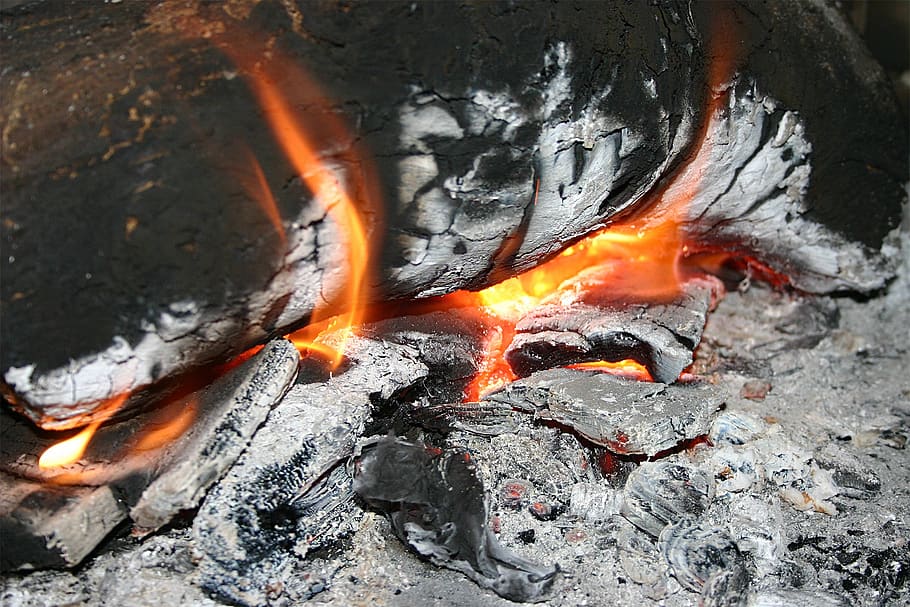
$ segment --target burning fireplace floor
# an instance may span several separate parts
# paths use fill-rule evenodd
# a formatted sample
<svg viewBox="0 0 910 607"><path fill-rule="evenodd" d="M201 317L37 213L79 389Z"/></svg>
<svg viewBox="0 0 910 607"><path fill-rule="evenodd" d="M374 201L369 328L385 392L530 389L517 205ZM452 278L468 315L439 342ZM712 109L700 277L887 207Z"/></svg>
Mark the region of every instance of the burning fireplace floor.
<svg viewBox="0 0 910 607"><path fill-rule="evenodd" d="M5 575L0 601L5 606L60 604L111 605L222 605L226 600L266 604L500 605L515 604L479 587L461 573L428 563L399 541L386 517L353 496L350 475L356 468L339 463L359 433L380 435L392 429L443 450L466 449L476 465L489 501L489 528L501 548L550 571L559 566L552 590L542 598L547 605L693 605L701 598L706 605L899 605L910 599L910 476L906 446L910 433L910 353L910 283L906 260L902 273L885 295L867 300L778 294L761 285L728 294L710 316L692 372L723 397L711 403L705 436L654 455L617 455L592 441L590 428L573 433L557 408L495 416L493 400L486 415L467 417L451 412L449 432L422 430L400 418L382 425L380 410L369 420L370 399L351 400L356 415L339 420L313 407L287 411L289 425L304 420L312 430L295 432L289 466L299 459L315 485L280 487L305 496L291 505L297 516L314 516L310 537L268 527L276 546L244 544L230 533L231 520L276 510L252 500L269 481L262 475L245 476L244 466L256 471L253 450L211 492L201 509L186 512L156 533L139 539L123 525L80 568ZM364 339L362 357L378 356L379 364L357 364L313 389L315 374L304 369L287 398L310 404L345 392L348 382L367 380L386 399L426 374L413 349ZM287 441L275 424L252 442L261 452ZM245 595L245 585L260 575L270 583ZM213 584L234 584L240 594L217 590ZM229 506L238 500L248 504L249 512Z"/></svg>

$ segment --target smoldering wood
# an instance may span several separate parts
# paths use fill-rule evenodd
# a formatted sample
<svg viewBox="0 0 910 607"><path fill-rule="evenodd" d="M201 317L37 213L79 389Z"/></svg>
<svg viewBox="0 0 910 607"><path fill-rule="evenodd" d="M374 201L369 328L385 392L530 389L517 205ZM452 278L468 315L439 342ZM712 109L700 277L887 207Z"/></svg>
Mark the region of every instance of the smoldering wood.
<svg viewBox="0 0 910 607"><path fill-rule="evenodd" d="M4 546L0 553L0 571L28 570L49 567L72 567L79 563L110 533L127 518L126 507L110 487L58 486L18 478L0 471L0 535Z"/></svg>
<svg viewBox="0 0 910 607"><path fill-rule="evenodd" d="M669 385L658 383L634 381L599 372L553 369L536 373L486 397L485 401L502 404L532 414L537 418L567 426L594 443L606 447L614 453L654 455L672 448L685 441L707 434L716 413L723 403L726 396L722 390L706 382Z"/></svg>
<svg viewBox="0 0 910 607"><path fill-rule="evenodd" d="M313 122L340 115L351 125L350 135L320 142L320 153L350 189L372 157L384 208L384 229L374 298L427 296L490 283L532 265L617 215L643 211L694 149L694 138L705 123L715 7L679 5L543 6L384 3L337 7L265 0L246 3L117 3L94 7L78 2L39 2L4 10L1 24L4 44L4 176L2 366L4 387L19 410L44 427L70 427L90 421L102 400L243 350L306 320L316 302L341 283L344 252L336 229L279 151L243 80L246 74L217 50L222 43L256 47L256 31L273 47L306 67L334 102L295 98ZM689 230L701 246L765 257L807 290L874 289L889 277L887 236L897 223L907 171L906 143L883 77L842 18L831 6L780 1L761 6L729 4L737 30L736 77L728 105L707 130L713 156L694 199ZM248 191L256 175L238 141L257 158L276 201L281 227L273 223ZM803 58L781 71L778 56Z"/></svg>
<svg viewBox="0 0 910 607"><path fill-rule="evenodd" d="M310 551L330 544L352 532L358 512L352 505L351 477L343 471L332 473L351 456L373 412L372 398L387 399L426 376L427 371L414 348L356 337L349 345L348 361L343 372L327 377L324 369L314 374L302 373L301 378L258 431L242 457L205 499L193 524L201 583L207 590L236 604L264 605L271 588L285 578Z"/></svg>
<svg viewBox="0 0 910 607"><path fill-rule="evenodd" d="M163 408L99 430L80 462L49 471L37 468L37 456L61 438L53 433L41 432L25 421L3 411L2 470L4 503L2 535L5 543L16 540L16 549L3 549L3 569L48 566L76 566L118 524L130 518L143 534L161 527L182 511L197 506L205 493L237 459L273 405L279 401L296 378L299 356L295 348L285 340L274 340L253 357L199 391L169 404ZM185 410L192 410L192 425L162 445L143 446L143 442L160 427L176 420Z"/></svg>
<svg viewBox="0 0 910 607"><path fill-rule="evenodd" d="M668 304L641 304L616 301L607 284L590 284L580 293L574 294L571 300L548 304L544 302L516 324L516 334L505 353L506 360L520 377L543 369L583 362L635 360L646 367L655 381L672 384L693 361L692 353L699 343L708 313L722 288L714 280L692 280L685 284L684 290L678 299Z"/></svg>

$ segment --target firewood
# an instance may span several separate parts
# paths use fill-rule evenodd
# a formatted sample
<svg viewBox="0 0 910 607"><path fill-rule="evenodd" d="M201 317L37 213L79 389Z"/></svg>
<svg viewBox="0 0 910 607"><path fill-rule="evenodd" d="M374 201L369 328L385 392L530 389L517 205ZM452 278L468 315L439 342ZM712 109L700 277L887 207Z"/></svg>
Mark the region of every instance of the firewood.
<svg viewBox="0 0 910 607"><path fill-rule="evenodd" d="M532 5L388 2L339 5L271 1L219 3L192 0L155 3L35 2L4 9L0 123L4 136L1 372L5 394L19 411L45 428L72 428L97 418L105 400L237 353L307 322L318 302L333 301L347 280L345 239L294 162L285 157L249 84L259 69L277 75L273 83L308 126L316 160L361 207L376 272L367 299L427 297L466 287L479 288L532 266L615 218L639 216L676 193L692 195L685 228L696 246L757 257L784 273L798 287L819 291L878 288L891 276L889 236L897 226L907 172L907 145L883 76L834 7L810 3L696 5L664 3ZM303 68L319 86L303 87L296 78L279 76ZM338 120L349 125L343 132L326 132ZM717 14L728 12L727 27L716 27ZM781 57L799 58L781 70Z"/></svg>

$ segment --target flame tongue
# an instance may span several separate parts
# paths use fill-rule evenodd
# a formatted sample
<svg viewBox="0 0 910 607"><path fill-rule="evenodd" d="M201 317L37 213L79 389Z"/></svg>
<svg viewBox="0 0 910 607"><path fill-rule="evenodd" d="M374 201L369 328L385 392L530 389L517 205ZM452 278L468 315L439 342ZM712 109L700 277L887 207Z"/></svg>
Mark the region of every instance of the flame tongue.
<svg viewBox="0 0 910 607"><path fill-rule="evenodd" d="M341 169L342 163L331 163L324 157L332 150L354 140L328 100L298 64L272 49L266 51L250 42L248 33L242 33L226 42L221 48L242 71L262 110L264 118L294 171L332 220L343 241L345 276L335 284L323 285L323 300L316 307L307 326L289 336L298 349L328 358L335 369L341 362L346 342L354 326L362 321L370 248L362 210L368 210L377 218L378 210L369 198L372 190L357 176ZM286 237L273 195L255 158L250 159L256 179L250 190L278 231L283 243ZM367 160L354 154L353 142L340 154L352 166L364 168ZM334 332L333 345L328 345L322 337ZM351 191L360 192L360 198L355 198Z"/></svg>

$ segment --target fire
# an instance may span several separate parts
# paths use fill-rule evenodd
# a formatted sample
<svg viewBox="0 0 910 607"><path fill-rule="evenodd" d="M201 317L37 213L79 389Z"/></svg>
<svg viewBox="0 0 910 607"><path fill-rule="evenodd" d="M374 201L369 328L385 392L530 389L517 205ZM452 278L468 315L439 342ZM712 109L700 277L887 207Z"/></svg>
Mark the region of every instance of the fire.
<svg viewBox="0 0 910 607"><path fill-rule="evenodd" d="M198 401L192 396L187 402L178 401L164 408L157 414L157 418L140 438L132 449L137 452L151 451L164 447L183 435L197 417L198 409Z"/></svg>
<svg viewBox="0 0 910 607"><path fill-rule="evenodd" d="M316 353L329 359L333 369L340 365L346 343L354 327L363 320L370 248L363 212L368 210L374 217L378 216L376 205L371 205L366 183L347 183L353 177L341 168L342 163L333 164L322 155L340 143L354 141L341 120L336 117L331 105L300 66L271 49L258 52L242 35L225 42L222 49L241 70L257 100L272 133L297 175L308 188L316 202L323 207L339 231L344 242L346 274L341 284L324 286L325 300L316 306L308 325L288 336L302 352ZM274 198L259 164L252 158L251 163L256 180L249 189L284 241L286 237ZM327 345L322 338L331 332L335 334L332 346ZM357 156L351 164L363 167L364 159ZM300 112L300 106L314 108L312 112ZM352 189L361 192L359 199L352 193Z"/></svg>
<svg viewBox="0 0 910 607"><path fill-rule="evenodd" d="M89 443L101 425L123 406L130 393L124 393L108 401L100 410L99 416L89 425L75 435L59 442L46 449L39 458L38 463L39 468L46 470L69 465L81 459Z"/></svg>
<svg viewBox="0 0 910 607"><path fill-rule="evenodd" d="M708 130L727 97L727 91L721 88L730 81L734 68L735 28L724 11L718 11L713 26L712 45L707 49L709 58L707 117L702 129L699 146L686 164L667 187L658 193L644 215L610 225L567 248L550 261L519 276L472 294L498 339L490 339L477 374L465 391L467 401L475 400L516 378L501 355L508 345L501 337L514 335L515 325L523 316L541 304L578 301L578 294L595 292L600 301L648 303L671 301L680 294L687 277L704 272L706 265L718 269L728 256L704 255L698 244L687 240L685 229L689 203L697 194L709 156L703 148ZM625 360L617 362L598 361L573 365L572 368L601 370L645 381L653 381L649 373L638 361Z"/></svg>
<svg viewBox="0 0 910 607"><path fill-rule="evenodd" d="M595 286L598 296L617 302L666 302L680 294L685 277L681 261L686 250L678 208L684 209L684 201L665 209L661 220L615 225L600 231L566 249L550 261L520 275L470 295L481 310L487 324L493 328L476 376L465 390L465 400L473 401L514 380L516 376L502 356L515 332L515 324L525 315L542 304L575 300L579 293ZM651 381L651 376L642 364L632 360L616 362L601 361L576 365L571 367L609 372L644 381Z"/></svg>

